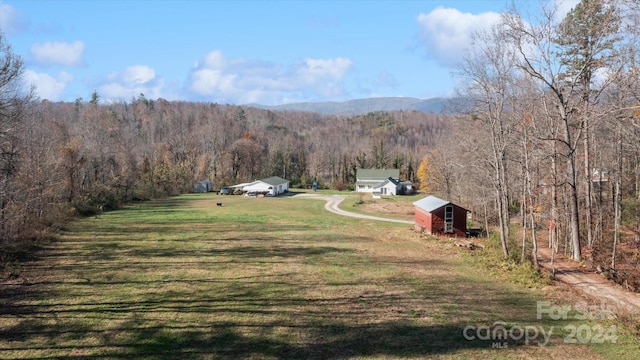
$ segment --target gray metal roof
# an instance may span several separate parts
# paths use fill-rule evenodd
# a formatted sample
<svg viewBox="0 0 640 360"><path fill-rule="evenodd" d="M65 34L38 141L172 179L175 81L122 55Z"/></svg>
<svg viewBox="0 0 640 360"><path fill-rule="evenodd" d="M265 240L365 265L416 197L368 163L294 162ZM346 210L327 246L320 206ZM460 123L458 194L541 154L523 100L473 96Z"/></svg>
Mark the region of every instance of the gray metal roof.
<svg viewBox="0 0 640 360"><path fill-rule="evenodd" d="M390 177L395 179L399 178L400 173L399 169L357 169L357 173L356 176L358 181L367 180L380 180L384 181Z"/></svg>
<svg viewBox="0 0 640 360"><path fill-rule="evenodd" d="M252 182L242 183L238 184L229 186L231 188L243 188L243 187L252 185L257 183L257 181Z"/></svg>
<svg viewBox="0 0 640 360"><path fill-rule="evenodd" d="M395 179L391 178L389 178L380 183L373 187L376 189L383 187L388 185L387 184L391 183L395 186L397 186L399 183L400 182Z"/></svg>
<svg viewBox="0 0 640 360"><path fill-rule="evenodd" d="M284 184L289 183L289 181L280 177L276 176L272 176L274 177L271 177L259 180L261 181L270 185L271 185L275 186Z"/></svg>
<svg viewBox="0 0 640 360"><path fill-rule="evenodd" d="M443 200L431 195L424 198L413 203L415 206L427 211L431 212L444 206L451 203L449 201Z"/></svg>

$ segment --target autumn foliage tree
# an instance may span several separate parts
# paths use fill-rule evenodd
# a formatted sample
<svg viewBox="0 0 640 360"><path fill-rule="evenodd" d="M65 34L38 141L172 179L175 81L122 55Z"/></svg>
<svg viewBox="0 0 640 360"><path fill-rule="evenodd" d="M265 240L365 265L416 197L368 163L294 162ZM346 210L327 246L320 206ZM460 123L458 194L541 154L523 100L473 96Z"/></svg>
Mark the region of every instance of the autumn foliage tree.
<svg viewBox="0 0 640 360"><path fill-rule="evenodd" d="M451 183L453 180L451 177L451 172L444 160L442 153L438 149L434 149L424 156L417 170L417 176L420 181L420 190L425 193L433 193L444 197L447 199L451 199Z"/></svg>

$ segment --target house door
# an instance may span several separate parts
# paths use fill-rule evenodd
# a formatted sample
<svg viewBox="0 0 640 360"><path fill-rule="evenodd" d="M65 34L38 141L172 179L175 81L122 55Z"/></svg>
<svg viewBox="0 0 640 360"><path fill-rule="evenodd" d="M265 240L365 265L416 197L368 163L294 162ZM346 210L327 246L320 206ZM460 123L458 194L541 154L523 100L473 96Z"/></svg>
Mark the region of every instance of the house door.
<svg viewBox="0 0 640 360"><path fill-rule="evenodd" d="M444 227L444 232L447 233L453 233L453 206L449 205L448 204L445 208Z"/></svg>

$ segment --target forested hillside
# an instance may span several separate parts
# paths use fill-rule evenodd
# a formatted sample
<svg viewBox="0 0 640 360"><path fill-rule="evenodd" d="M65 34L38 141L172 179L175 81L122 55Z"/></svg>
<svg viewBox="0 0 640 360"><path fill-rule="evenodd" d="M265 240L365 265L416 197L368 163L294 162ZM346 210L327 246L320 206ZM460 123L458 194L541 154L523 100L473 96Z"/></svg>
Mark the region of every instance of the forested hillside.
<svg viewBox="0 0 640 360"><path fill-rule="evenodd" d="M356 116L339 116L297 111L282 111L208 103L174 102L140 96L127 102L104 104L97 92L72 103L54 103L38 100L17 86L23 64L5 45L0 47L0 144L2 152L0 172L0 230L4 242L33 237L59 225L73 213L88 214L113 208L124 202L156 198L190 191L194 182L210 178L217 187L275 175L290 179L292 187L306 186L316 179L321 188L348 189L354 184L356 168L398 168L402 178L420 183L422 191L456 201L470 210L474 219L495 232L505 259L514 262L530 262L537 267L537 244L541 238L557 253L562 253L588 268L595 268L632 290L640 287L637 268L640 263L640 51L640 7L634 2L582 1L560 22L554 9L544 9L535 23L526 22L516 10L505 13L501 25L475 34L476 42L457 71L461 85L456 104L449 104L455 116L414 111L370 113Z"/></svg>
<svg viewBox="0 0 640 360"><path fill-rule="evenodd" d="M130 102L100 105L95 92L90 102L79 99L74 103L54 103L47 101L33 101L21 121L13 143L16 155L10 160L11 174L6 173L5 200L3 204L3 235L10 237L35 229L34 224L50 224L58 214L70 211L86 214L113 208L124 202L162 197L191 191L194 183L204 179L213 180L215 188L276 175L290 180L292 187L307 186L317 179L321 188L352 189L357 168L399 168L404 179L416 180L415 172L424 153L447 128L447 118L441 115L413 112L394 113L378 112L352 117L323 116L304 112L280 112L228 105L150 100L141 95Z"/></svg>

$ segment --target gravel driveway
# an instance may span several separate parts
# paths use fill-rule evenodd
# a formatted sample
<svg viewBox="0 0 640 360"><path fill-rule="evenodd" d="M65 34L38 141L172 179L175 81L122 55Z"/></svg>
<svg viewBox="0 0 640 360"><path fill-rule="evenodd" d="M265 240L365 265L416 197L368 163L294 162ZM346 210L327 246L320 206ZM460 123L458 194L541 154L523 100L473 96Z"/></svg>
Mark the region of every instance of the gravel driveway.
<svg viewBox="0 0 640 360"><path fill-rule="evenodd" d="M320 195L305 193L303 194L296 195L296 197L304 197L313 199L326 200L325 209L329 211L339 215L363 219L379 221L383 221L407 224L413 225L416 222L407 220L393 219L373 216L350 212L339 208L339 204L347 197L343 195Z"/></svg>

